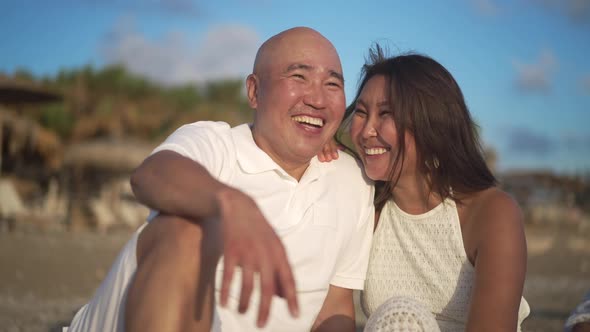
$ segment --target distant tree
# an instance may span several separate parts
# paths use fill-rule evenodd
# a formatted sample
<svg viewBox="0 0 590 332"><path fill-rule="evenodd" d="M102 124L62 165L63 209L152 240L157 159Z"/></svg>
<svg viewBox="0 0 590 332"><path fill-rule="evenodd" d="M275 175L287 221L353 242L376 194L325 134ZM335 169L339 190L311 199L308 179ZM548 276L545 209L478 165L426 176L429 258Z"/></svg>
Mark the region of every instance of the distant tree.
<svg viewBox="0 0 590 332"><path fill-rule="evenodd" d="M206 84L205 90L205 94L207 101L214 103L231 104L242 104L245 100L245 96L243 92L244 84L243 80L239 80L234 80L212 81Z"/></svg>
<svg viewBox="0 0 590 332"><path fill-rule="evenodd" d="M65 106L61 103L56 103L54 104L50 104L42 107L40 119L41 125L55 132L63 139L69 138L70 135L75 124L75 119L73 115L66 110Z"/></svg>
<svg viewBox="0 0 590 332"><path fill-rule="evenodd" d="M61 92L64 98L63 103L36 107L28 113L45 127L53 130L67 142L68 140L89 139L102 135L115 135L160 140L181 124L193 121L205 120L224 121L234 125L252 120L253 111L249 107L245 97L243 80L239 79L208 82L202 85L187 84L179 86L165 86L159 85L141 76L131 73L123 65L111 65L98 69L88 65L82 68L62 69L56 76L37 79L24 70L18 75L42 82L44 86Z"/></svg>
<svg viewBox="0 0 590 332"><path fill-rule="evenodd" d="M188 111L192 109L198 105L202 100L201 94L196 86L191 84L187 84L182 86L172 87L163 92L164 97L171 103L172 103L177 111Z"/></svg>
<svg viewBox="0 0 590 332"><path fill-rule="evenodd" d="M14 79L18 80L16 81L20 81L31 82L35 80L35 79L34 75L29 71L25 69L21 68L17 68L19 69L16 69L13 75Z"/></svg>
<svg viewBox="0 0 590 332"><path fill-rule="evenodd" d="M493 147L489 146L484 146L484 155L486 163L487 164L489 169L494 173L497 171L498 155L496 151Z"/></svg>
<svg viewBox="0 0 590 332"><path fill-rule="evenodd" d="M96 74L90 84L104 93L107 92L114 94L127 96L133 99L141 98L151 94L156 93L158 89L146 79L129 73L122 65L114 65L113 66L109 66L98 72Z"/></svg>

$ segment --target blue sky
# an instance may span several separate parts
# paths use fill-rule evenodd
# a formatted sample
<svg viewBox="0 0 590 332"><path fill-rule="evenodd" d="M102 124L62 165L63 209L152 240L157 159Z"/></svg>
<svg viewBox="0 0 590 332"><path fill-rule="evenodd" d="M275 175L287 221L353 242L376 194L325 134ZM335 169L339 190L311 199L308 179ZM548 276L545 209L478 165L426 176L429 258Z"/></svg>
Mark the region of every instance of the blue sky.
<svg viewBox="0 0 590 332"><path fill-rule="evenodd" d="M0 0L0 72L11 75L17 68L24 68L39 76L56 74L60 69L80 67L89 64L98 67L111 63L124 63L130 70L165 84L206 81L210 79L244 77L249 73L257 47L268 37L293 26L309 26L318 30L333 42L340 54L346 80L347 101L353 97L360 69L369 46L375 41L386 45L393 53L415 51L429 55L443 64L455 77L462 88L470 110L481 127L484 142L499 153L499 170L536 168L576 174L590 169L590 0L457 0L371 1L357 2L308 0L288 1L263 0L209 1L169 0L55 0L50 2L26 0Z"/></svg>

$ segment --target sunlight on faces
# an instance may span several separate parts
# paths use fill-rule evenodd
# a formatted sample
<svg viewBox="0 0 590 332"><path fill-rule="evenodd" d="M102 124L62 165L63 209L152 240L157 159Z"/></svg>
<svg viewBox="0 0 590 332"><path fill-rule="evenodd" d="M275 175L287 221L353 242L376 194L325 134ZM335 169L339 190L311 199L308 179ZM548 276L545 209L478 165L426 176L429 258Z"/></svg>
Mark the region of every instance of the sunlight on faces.
<svg viewBox="0 0 590 332"><path fill-rule="evenodd" d="M376 75L367 81L358 98L355 107L350 126L350 134L354 145L364 165L367 176L376 181L385 181L389 180L392 168L399 152L398 136L391 108L392 106L389 95L390 86L387 78L382 75ZM405 139L406 149L405 153L404 170L410 165L415 165L415 149L413 136L406 132ZM395 177L400 170L396 170Z"/></svg>
<svg viewBox="0 0 590 332"><path fill-rule="evenodd" d="M345 109L345 101L340 60L332 44L316 32L309 29L290 30L271 39L262 51L255 67L255 73L248 78L249 89L255 89L255 93L250 98L250 104L256 111L253 134L258 145L283 167L302 163L306 164L322 149L324 145L335 133L342 119Z"/></svg>

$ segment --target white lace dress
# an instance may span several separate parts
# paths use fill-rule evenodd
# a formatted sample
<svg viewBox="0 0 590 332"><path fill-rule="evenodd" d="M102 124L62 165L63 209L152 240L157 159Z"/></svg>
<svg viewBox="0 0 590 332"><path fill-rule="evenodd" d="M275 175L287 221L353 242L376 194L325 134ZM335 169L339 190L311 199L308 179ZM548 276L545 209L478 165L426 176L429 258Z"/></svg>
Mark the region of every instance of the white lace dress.
<svg viewBox="0 0 590 332"><path fill-rule="evenodd" d="M365 313L368 317L383 303L393 296L402 296L414 299L422 303L434 314L441 331L464 331L467 319L471 292L475 271L465 252L457 209L454 201L448 199L428 212L418 215L412 215L403 211L392 201L387 202L381 213L378 225L373 238L370 261L361 302ZM530 312L529 304L522 297L520 305L518 331L522 322Z"/></svg>

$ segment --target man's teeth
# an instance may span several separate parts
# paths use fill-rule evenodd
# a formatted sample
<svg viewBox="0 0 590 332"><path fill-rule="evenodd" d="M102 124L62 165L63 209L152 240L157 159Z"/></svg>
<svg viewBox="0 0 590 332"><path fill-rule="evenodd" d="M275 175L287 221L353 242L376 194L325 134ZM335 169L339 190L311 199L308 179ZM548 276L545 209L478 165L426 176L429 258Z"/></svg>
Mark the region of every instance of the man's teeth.
<svg viewBox="0 0 590 332"><path fill-rule="evenodd" d="M310 116L301 115L299 116L294 116L293 119L294 120L300 123L304 123L313 125L319 127L323 127L323 120L319 118L310 117Z"/></svg>
<svg viewBox="0 0 590 332"><path fill-rule="evenodd" d="M365 149L365 154L368 155L379 155L384 153L387 152L387 149L383 148L367 148L369 149Z"/></svg>

